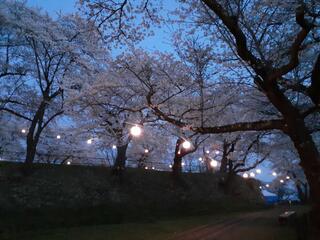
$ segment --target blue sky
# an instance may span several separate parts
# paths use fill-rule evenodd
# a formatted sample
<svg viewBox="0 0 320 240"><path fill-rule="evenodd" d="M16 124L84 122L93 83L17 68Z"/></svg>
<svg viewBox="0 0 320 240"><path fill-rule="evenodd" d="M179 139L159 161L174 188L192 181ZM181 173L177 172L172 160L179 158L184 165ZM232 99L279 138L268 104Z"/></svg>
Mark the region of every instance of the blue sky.
<svg viewBox="0 0 320 240"><path fill-rule="evenodd" d="M75 5L76 1L74 0L27 0L27 3L29 6L38 7L42 8L43 10L48 12L50 15L55 16L60 12L65 13L71 13L75 11L76 10Z"/></svg>
<svg viewBox="0 0 320 240"><path fill-rule="evenodd" d="M64 14L73 13L77 11L76 0L27 0L27 5L40 8L44 11L49 13L52 17L56 17L60 13ZM170 31L173 31L168 27L164 27L160 29L158 28L153 28L155 35L146 39L142 41L139 45L141 47L145 50L151 51L155 50L164 51L172 51L172 47L170 45ZM170 0L165 0L166 4L170 6L170 8L174 8L174 1Z"/></svg>

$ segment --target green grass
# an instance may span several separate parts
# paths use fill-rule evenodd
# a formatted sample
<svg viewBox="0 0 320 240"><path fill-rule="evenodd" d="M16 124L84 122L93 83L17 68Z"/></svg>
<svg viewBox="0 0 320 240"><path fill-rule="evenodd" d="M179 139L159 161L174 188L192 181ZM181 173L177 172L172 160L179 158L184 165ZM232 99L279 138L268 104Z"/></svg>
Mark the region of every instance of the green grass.
<svg viewBox="0 0 320 240"><path fill-rule="evenodd" d="M214 223L221 220L236 215L231 213L229 214L221 214L213 216L187 217L180 219L161 221L156 221L149 223L135 223L115 224L105 225L87 226L68 228L61 228L46 230L41 230L22 232L16 234L12 233L3 236L4 240L28 239L37 240L104 240L108 239L113 240L145 240L149 239L156 240L165 239L177 233L188 229L194 227L205 224Z"/></svg>
<svg viewBox="0 0 320 240"><path fill-rule="evenodd" d="M42 164L34 164L31 171L24 175L23 165L12 163L0 163L0 238L12 239L157 239L154 235L162 239L177 231L201 224L206 221L214 221L223 214L259 209L263 208L259 190L256 182L244 181L241 177L236 177L228 195L221 181L226 176L219 174L183 174L177 182L169 172L146 171L141 169L127 169L121 179L112 175L110 169L103 167L75 166L57 166ZM206 218L205 215L213 215Z"/></svg>
<svg viewBox="0 0 320 240"><path fill-rule="evenodd" d="M195 215L199 215L244 210L261 207L263 203L258 188L239 177L235 179L234 189L232 193L226 194L223 187L220 183L224 176L220 174L182 174L179 181L174 180L169 172L147 171L140 169L128 169L124 172L122 180L114 176L109 168L101 167L77 166L60 166L41 164L33 164L31 173L26 175L22 172L23 165L14 163L0 163L0 231L10 228L16 231L29 229L64 226L70 226L126 223L134 221L149 221L153 219L163 219Z"/></svg>
<svg viewBox="0 0 320 240"><path fill-rule="evenodd" d="M84 233L79 236L86 236L87 232L97 231L97 239L100 239L100 231L102 236L107 234L120 234L118 239L121 239L122 233L121 228L136 230L139 236L147 236L154 234L154 232L161 233L172 233L171 229L186 227L201 224L204 222L213 221L222 217L238 214L241 212L249 211L247 205L235 204L231 207L233 204L227 201L217 207L212 206L211 210L208 206L202 206L199 204L197 209L195 206L190 206L190 212L187 206L183 206L179 209L171 209L173 212L155 210L151 206L146 206L147 209L131 209L119 206L105 208L101 207L82 209L48 209L31 210L24 212L10 212L1 215L0 224L3 236L13 236L28 232L34 233L41 229L40 234L47 231L53 236L58 235L57 237L76 234L84 229ZM26 239L28 237L19 237L15 239ZM252 207L251 211L258 209ZM154 210L154 215L150 214ZM69 238L73 240L79 238ZM28 239L33 239L33 236ZM209 216L205 215L212 214Z"/></svg>
<svg viewBox="0 0 320 240"><path fill-rule="evenodd" d="M15 233L2 234L2 240L16 240L20 239L29 240L105 240L160 240L168 239L184 231L198 226L215 224L223 220L228 220L241 217L244 213L234 213L218 214L209 216L187 217L173 220L159 221L155 221L148 223L130 223L118 224L100 225L62 228L43 230L38 230ZM280 226L277 221L277 216L287 208L280 207L273 209L259 211L255 217L238 225L235 231L228 231L228 233L218 240L238 240L242 239L263 240L297 240L298 233L297 230L297 222L283 226ZM308 208L295 206L294 209L299 216L308 211ZM302 232L302 240L305 235Z"/></svg>

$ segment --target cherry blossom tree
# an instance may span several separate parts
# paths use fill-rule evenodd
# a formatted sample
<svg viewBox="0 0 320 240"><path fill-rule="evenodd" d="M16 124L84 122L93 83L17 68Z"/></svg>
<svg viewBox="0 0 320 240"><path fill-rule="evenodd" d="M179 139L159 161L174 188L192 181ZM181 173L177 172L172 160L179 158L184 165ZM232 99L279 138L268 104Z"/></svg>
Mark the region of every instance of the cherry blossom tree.
<svg viewBox="0 0 320 240"><path fill-rule="evenodd" d="M88 20L94 23L103 38L105 42L117 45L118 46L124 43L132 42L136 42L143 39L147 36L153 35L152 31L147 31L153 22L160 22L159 12L162 5L161 1L154 1L144 0L140 1L126 0L78 0L79 4L83 13L88 16Z"/></svg>
<svg viewBox="0 0 320 240"><path fill-rule="evenodd" d="M102 162L98 159L102 159L103 157L99 150L100 146L100 142L92 140L90 135L79 130L80 124L72 124L68 123L68 126L61 127L61 123L57 123L53 122L43 131L42 136L38 144L35 159L34 161L37 162L51 164L57 164L61 165L66 164L83 164L90 165L99 164ZM91 141L88 142L89 138Z"/></svg>
<svg viewBox="0 0 320 240"><path fill-rule="evenodd" d="M281 184L281 180L285 182L291 182L295 186L297 195L301 202L304 203L308 202L309 194L309 186L305 175L302 168L299 164L299 157L293 146L289 139L285 135L279 134L274 134L270 140L271 147L275 150L271 152L270 158L271 166L270 166L277 175L274 181L277 185Z"/></svg>
<svg viewBox="0 0 320 240"><path fill-rule="evenodd" d="M261 108L256 106L255 110L257 114L248 118L243 118L222 123L218 121L207 126L202 126L200 121L191 121L186 117L182 119L174 116L182 114L173 114L168 113L169 106L152 101L158 91L154 85L150 85L147 100L150 108L163 119L182 128L186 128L194 132L205 134L214 134L239 131L267 131L271 130L280 131L289 136L299 156L301 165L310 184L310 194L316 214L316 222L320 224L320 191L318 187L320 172L320 154L317 144L314 139L314 129L309 120L315 117L319 119L320 80L319 29L319 1L308 0L304 1L271 1L204 0L200 1L188 0L179 2L176 12L180 18L180 22L188 22L181 31L182 36L197 34L202 35L208 44L221 46L216 52L217 61L220 65L220 78L223 82L230 81L234 83L242 82L252 87L269 109L261 115ZM118 11L114 11L119 13L116 19L121 22L130 22L130 18ZM100 10L101 16L110 16L103 9L96 5L96 10ZM103 1L109 9L116 9L109 6L115 6L115 2ZM250 99L247 91L246 93L242 93L243 99ZM172 80L178 84L180 80L172 76ZM130 2L123 1L124 6Z"/></svg>
<svg viewBox="0 0 320 240"><path fill-rule="evenodd" d="M166 170L170 170L172 152L173 132L167 129L173 128L167 124L162 124L158 122L153 122L143 126L143 135L138 138L133 138L128 151L128 160L133 163L139 168L147 168L152 170L152 168L157 169Z"/></svg>
<svg viewBox="0 0 320 240"><path fill-rule="evenodd" d="M5 85L8 90L7 97L2 99L0 111L9 113L29 122L26 139L26 157L25 162L30 165L34 160L37 149L37 145L44 129L55 119L63 114L64 108L64 86L67 82L71 82L77 78L81 79L88 74L88 69L94 69L90 66L93 62L93 57L100 49L97 44L99 35L92 30L92 26L78 16L66 16L53 20L47 15L40 13L35 10L25 7L23 3L17 2L3 1L1 5L1 38L6 49L6 54L2 55L1 63L11 61L10 64L1 64L4 68L0 70L8 76L0 81L6 81ZM8 73L20 72L18 81L12 77L17 74L8 74Z"/></svg>
<svg viewBox="0 0 320 240"><path fill-rule="evenodd" d="M206 33L221 40L229 45L234 54L244 66L249 68L250 73L253 74L253 82L277 111L277 117L268 121L262 120L255 122L239 123L223 127L219 126L205 129L197 129L203 132L217 132L225 130L258 130L279 129L290 137L298 153L309 184L315 209L320 209L320 192L317 187L319 180L319 169L320 162L319 152L310 131L311 126L307 126L309 115L318 115L319 95L318 89L319 79L319 56L317 52L318 12L319 7L316 2L310 1L290 3L277 1L270 3L262 1L252 1L249 5L244 2L228 1L223 5L218 1L207 0L200 3L189 2L196 11L199 24L207 27ZM218 30L219 34L213 35L212 30ZM266 10L260 13L260 9ZM287 31L290 27L291 31Z"/></svg>
<svg viewBox="0 0 320 240"><path fill-rule="evenodd" d="M19 161L24 150L23 143L24 135L23 131L25 130L20 126L24 126L24 121L22 121L9 114L2 114L0 117L0 156L1 160L15 161Z"/></svg>
<svg viewBox="0 0 320 240"><path fill-rule="evenodd" d="M82 128L89 129L95 133L97 137L104 141L106 145L110 147L114 146L117 152L113 167L116 172L120 172L126 167L127 151L129 146L135 136L131 133L131 128L137 125L141 128L148 123L155 121L157 118L149 116L146 101L140 90L140 84L137 86L137 81L132 78L132 74L128 74L119 64L117 59L105 63L107 66L96 74L95 78L88 81L83 82L80 91L76 90L72 101L75 107L74 112L78 119L83 122ZM80 111L86 114L85 118L77 113ZM140 136L135 137L144 137L144 129Z"/></svg>
<svg viewBox="0 0 320 240"><path fill-rule="evenodd" d="M226 135L222 135L222 141L219 153L221 154L221 159L220 172L227 172L230 174L234 174L246 172L256 168L262 163L267 160L271 152L272 152L270 144L268 144L269 139L268 137L269 133L249 133L237 134L233 133Z"/></svg>

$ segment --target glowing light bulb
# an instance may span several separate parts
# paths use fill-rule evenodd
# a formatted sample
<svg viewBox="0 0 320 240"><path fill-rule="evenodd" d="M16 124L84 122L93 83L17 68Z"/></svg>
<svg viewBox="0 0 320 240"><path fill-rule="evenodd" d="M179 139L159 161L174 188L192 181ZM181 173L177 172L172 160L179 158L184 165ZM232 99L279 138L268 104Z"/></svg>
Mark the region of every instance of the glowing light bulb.
<svg viewBox="0 0 320 240"><path fill-rule="evenodd" d="M289 180L290 178L290 176L286 176L286 179Z"/></svg>
<svg viewBox="0 0 320 240"><path fill-rule="evenodd" d="M281 178L280 183L284 183L284 180L282 179Z"/></svg>
<svg viewBox="0 0 320 240"><path fill-rule="evenodd" d="M69 161L68 160L67 165L70 165L72 163Z"/></svg>
<svg viewBox="0 0 320 240"><path fill-rule="evenodd" d="M205 152L208 154L211 152L208 150Z"/></svg>
<svg viewBox="0 0 320 240"><path fill-rule="evenodd" d="M216 160L213 160L210 162L210 166L214 168L218 166L218 162Z"/></svg>
<svg viewBox="0 0 320 240"><path fill-rule="evenodd" d="M272 173L273 176L277 176L277 173L275 172Z"/></svg>
<svg viewBox="0 0 320 240"><path fill-rule="evenodd" d="M147 149L144 150L145 153L149 153L149 150Z"/></svg>
<svg viewBox="0 0 320 240"><path fill-rule="evenodd" d="M185 166L185 164L186 163L182 162L182 166Z"/></svg>
<svg viewBox="0 0 320 240"><path fill-rule="evenodd" d="M200 156L199 161L202 161L202 158Z"/></svg>
<svg viewBox="0 0 320 240"><path fill-rule="evenodd" d="M182 147L186 149L190 149L192 145L191 142L187 141L184 141L182 145Z"/></svg>
<svg viewBox="0 0 320 240"><path fill-rule="evenodd" d="M87 144L90 144L88 145L92 144L92 139L88 139L87 142Z"/></svg>
<svg viewBox="0 0 320 240"><path fill-rule="evenodd" d="M250 172L250 177L254 178L255 177L255 173L254 172Z"/></svg>
<svg viewBox="0 0 320 240"><path fill-rule="evenodd" d="M145 169L147 170L148 168L146 165Z"/></svg>
<svg viewBox="0 0 320 240"><path fill-rule="evenodd" d="M26 129L22 129L21 131L23 134L26 133Z"/></svg>
<svg viewBox="0 0 320 240"><path fill-rule="evenodd" d="M263 173L262 172L261 169L256 169L256 173L259 174Z"/></svg>
<svg viewBox="0 0 320 240"><path fill-rule="evenodd" d="M170 163L169 168L172 168L172 165Z"/></svg>
<svg viewBox="0 0 320 240"><path fill-rule="evenodd" d="M271 186L268 184L266 184L266 187L269 188Z"/></svg>
<svg viewBox="0 0 320 240"><path fill-rule="evenodd" d="M116 149L117 148L115 144L114 146L113 144L112 149Z"/></svg>
<svg viewBox="0 0 320 240"><path fill-rule="evenodd" d="M244 173L243 176L243 178L248 178L250 176L246 173Z"/></svg>
<svg viewBox="0 0 320 240"><path fill-rule="evenodd" d="M154 168L156 167L152 167L152 170L156 169Z"/></svg>
<svg viewBox="0 0 320 240"><path fill-rule="evenodd" d="M61 139L61 136L59 135L56 136L57 139Z"/></svg>
<svg viewBox="0 0 320 240"><path fill-rule="evenodd" d="M221 152L218 150L216 150L215 153L218 154Z"/></svg>
<svg viewBox="0 0 320 240"><path fill-rule="evenodd" d="M133 126L130 130L130 132L132 136L137 137L141 135L142 131L141 127L140 127L137 125Z"/></svg>

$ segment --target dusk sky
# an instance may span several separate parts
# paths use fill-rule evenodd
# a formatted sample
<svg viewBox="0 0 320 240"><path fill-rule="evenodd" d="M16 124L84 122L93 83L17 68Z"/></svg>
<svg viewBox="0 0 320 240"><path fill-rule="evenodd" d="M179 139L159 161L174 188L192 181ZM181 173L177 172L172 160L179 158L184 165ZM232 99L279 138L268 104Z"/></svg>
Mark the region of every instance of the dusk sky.
<svg viewBox="0 0 320 240"><path fill-rule="evenodd" d="M71 13L75 11L75 5L76 1L72 0L66 0L62 1L58 0L59 1L53 0L29 0L27 1L28 5L41 8L45 11L46 11L51 15L53 16L60 12L65 13Z"/></svg>
<svg viewBox="0 0 320 240"><path fill-rule="evenodd" d="M29 6L38 7L47 12L53 17L57 16L60 12L64 14L72 13L76 11L76 0L66 0L62 1L58 0L27 0L27 3ZM164 27L162 29L154 28L155 35L144 40L138 45L145 50L153 51L151 50L168 51L172 50L170 43L170 32L173 31L168 28ZM170 2L170 0L166 0L166 1Z"/></svg>

